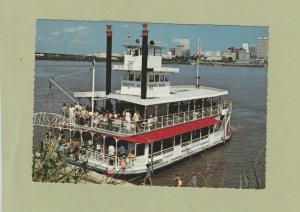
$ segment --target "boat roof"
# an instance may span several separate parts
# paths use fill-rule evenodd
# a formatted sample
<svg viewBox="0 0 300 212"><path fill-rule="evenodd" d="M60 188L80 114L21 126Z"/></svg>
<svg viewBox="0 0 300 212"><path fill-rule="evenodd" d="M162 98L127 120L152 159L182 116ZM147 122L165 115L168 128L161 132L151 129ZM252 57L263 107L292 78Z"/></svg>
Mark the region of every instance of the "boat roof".
<svg viewBox="0 0 300 212"><path fill-rule="evenodd" d="M125 45L121 45L124 46L126 48L142 48L142 45L140 44L123 44ZM155 45L148 45L148 49L149 48L164 49L164 47Z"/></svg>
<svg viewBox="0 0 300 212"><path fill-rule="evenodd" d="M172 73L179 73L179 68L167 67L155 67L157 68L153 68L153 72ZM123 65L113 65L112 68L113 70L120 71L132 71L141 72L141 69L140 68L134 69L127 69L129 68ZM151 73L150 70L149 73Z"/></svg>
<svg viewBox="0 0 300 212"><path fill-rule="evenodd" d="M204 98L223 96L228 94L228 91L220 89L202 86L201 85L198 89L193 86L171 86L171 92L169 96L150 98L145 99L141 99L140 96L134 95L130 95L120 94L120 91L117 91L108 95L105 94L105 91L94 91L94 98L109 98L118 100L128 102L139 105L147 106L154 105L170 103L175 102L179 102L199 99ZM75 92L74 95L76 97L84 97L88 98L92 97L92 91L86 92Z"/></svg>

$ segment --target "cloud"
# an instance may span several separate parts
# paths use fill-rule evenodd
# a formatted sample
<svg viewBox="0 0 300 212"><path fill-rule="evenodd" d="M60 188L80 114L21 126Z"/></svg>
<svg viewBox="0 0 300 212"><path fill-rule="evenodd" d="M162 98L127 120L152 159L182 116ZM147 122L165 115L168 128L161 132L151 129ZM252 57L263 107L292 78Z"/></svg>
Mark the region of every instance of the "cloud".
<svg viewBox="0 0 300 212"><path fill-rule="evenodd" d="M79 25L81 26L73 27L66 28L65 27L64 32L69 33L85 34L87 33L87 30L88 28L84 26Z"/></svg>

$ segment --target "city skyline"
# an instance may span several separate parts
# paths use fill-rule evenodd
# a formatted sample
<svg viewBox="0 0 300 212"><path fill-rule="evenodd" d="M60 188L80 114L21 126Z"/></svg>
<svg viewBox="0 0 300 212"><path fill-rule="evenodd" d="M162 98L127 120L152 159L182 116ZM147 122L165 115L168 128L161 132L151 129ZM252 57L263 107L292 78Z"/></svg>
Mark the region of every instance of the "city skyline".
<svg viewBox="0 0 300 212"><path fill-rule="evenodd" d="M123 54L124 48L120 45L131 43L140 38L142 28L141 23L132 23L105 21L84 21L38 20L36 24L36 52L42 52L68 54L75 54L92 55L97 52L106 52L106 24L112 25L113 35L113 52ZM166 54L169 49L175 47L178 43L180 38L186 38L190 40L190 47L191 55L196 54L198 37L200 37L202 49L212 51L222 51L230 47L241 47L242 43L256 44L258 37L268 37L268 27L258 26L244 26L222 25L206 25L176 24L164 24L148 23L149 35L149 41L154 40L156 44L165 48L164 53Z"/></svg>

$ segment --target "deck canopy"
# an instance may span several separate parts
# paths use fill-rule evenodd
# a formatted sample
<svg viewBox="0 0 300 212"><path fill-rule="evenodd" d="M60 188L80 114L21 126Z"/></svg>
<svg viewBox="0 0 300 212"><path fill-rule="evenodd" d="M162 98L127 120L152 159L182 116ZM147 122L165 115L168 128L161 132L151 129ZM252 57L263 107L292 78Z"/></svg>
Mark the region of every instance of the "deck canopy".
<svg viewBox="0 0 300 212"><path fill-rule="evenodd" d="M219 89L201 86L198 90L193 86L171 86L171 91L170 96L161 97L153 98L141 99L140 96L134 95L127 95L121 94L117 91L106 96L103 91L95 91L95 98L109 98L131 103L139 105L148 106L152 105L165 104L175 102L187 101L199 99L204 98L208 98L222 96L227 95L229 91L225 90ZM92 96L92 92L75 92L74 95L76 97L84 97L88 98Z"/></svg>
<svg viewBox="0 0 300 212"><path fill-rule="evenodd" d="M128 137L124 136L113 136L121 140L137 143L143 144L147 144L153 142L159 141L164 139L172 137L195 130L223 122L221 120L217 120L213 118L206 118L204 119L196 120L194 121L165 128L141 134Z"/></svg>

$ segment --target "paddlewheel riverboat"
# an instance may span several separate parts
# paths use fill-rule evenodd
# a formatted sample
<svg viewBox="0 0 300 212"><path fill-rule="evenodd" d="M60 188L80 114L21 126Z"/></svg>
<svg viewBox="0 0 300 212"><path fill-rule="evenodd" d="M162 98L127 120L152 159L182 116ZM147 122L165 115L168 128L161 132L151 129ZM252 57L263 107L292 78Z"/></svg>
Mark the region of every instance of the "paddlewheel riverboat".
<svg viewBox="0 0 300 212"><path fill-rule="evenodd" d="M70 140L79 132L85 160L89 166L99 171L105 171L111 162L120 174L137 174L146 172L146 163L154 170L167 166L201 151L227 141L231 136L230 122L232 109L232 103L226 100L229 91L214 88L196 85L177 86L171 85L171 76L179 72L178 68L162 66L162 47L157 46L153 41L148 42L148 32L147 25L143 23L142 36L142 44L125 45L124 64L112 66L111 61L112 33L111 26L107 26L106 91L95 91L95 64L93 68L93 83L91 91L83 92L74 92L73 97L67 94L80 107L78 99L87 98L91 100L91 115L87 122L77 122L70 116L51 113L34 113L33 125L55 128L61 130L70 130ZM111 73L113 69L121 74L121 89L111 92ZM98 101L105 102L105 110L103 115L96 106ZM90 133L91 137L88 142L82 139L82 134ZM73 162L82 163L81 157L76 157ZM55 81L50 79L50 83L60 87ZM121 161L126 160L125 166ZM104 114L108 111L109 117Z"/></svg>

